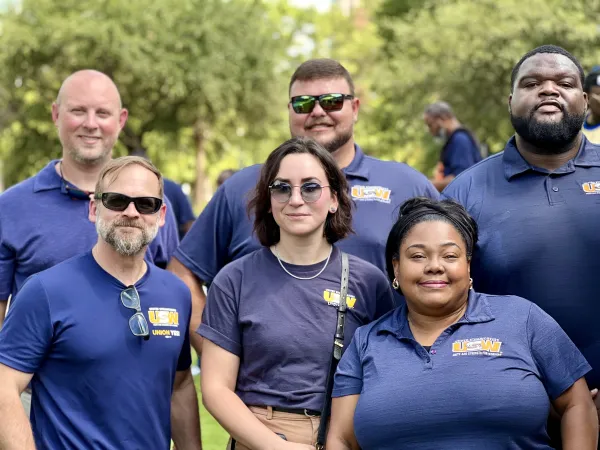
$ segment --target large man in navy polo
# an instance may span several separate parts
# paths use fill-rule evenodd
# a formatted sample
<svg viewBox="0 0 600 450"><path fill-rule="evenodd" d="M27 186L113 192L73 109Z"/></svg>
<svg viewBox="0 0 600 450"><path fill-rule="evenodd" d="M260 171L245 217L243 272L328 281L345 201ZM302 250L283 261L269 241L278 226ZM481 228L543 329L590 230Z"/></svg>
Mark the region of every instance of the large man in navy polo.
<svg viewBox="0 0 600 450"><path fill-rule="evenodd" d="M306 136L314 139L331 152L339 166L344 172L351 187L351 196L356 205L353 215L353 227L356 233L338 244L342 250L364 259L385 270L384 251L387 237L402 202L415 196L439 197L437 191L424 176L405 164L379 160L365 155L354 141L353 126L358 117L360 101L354 95L354 87L350 74L336 60L318 59L305 62L295 71L290 83L290 98L301 98L304 103L298 112L291 102L288 106L290 129L292 136ZM261 166L253 166L236 173L221 186L181 243L168 267L184 280L192 292L193 304L192 331L200 325L201 315L206 299L200 283L210 283L225 264L259 248L259 244L252 235L252 223L247 214L247 202L258 178ZM337 110L326 99L322 105L319 98L324 94L344 94ZM199 352L201 344L198 337L193 335L192 342Z"/></svg>
<svg viewBox="0 0 600 450"><path fill-rule="evenodd" d="M538 304L557 321L582 352L593 368L586 378L591 389L600 387L600 328L597 323L600 316L598 277L595 261L600 250L600 148L585 139L580 131L585 111L585 96L581 88L583 75L570 55L551 48L527 55L516 68L510 105L516 136L510 139L503 152L486 159L463 173L443 192L443 196L458 199L478 222L481 235L470 267L476 290L492 294L513 294L527 298Z"/></svg>

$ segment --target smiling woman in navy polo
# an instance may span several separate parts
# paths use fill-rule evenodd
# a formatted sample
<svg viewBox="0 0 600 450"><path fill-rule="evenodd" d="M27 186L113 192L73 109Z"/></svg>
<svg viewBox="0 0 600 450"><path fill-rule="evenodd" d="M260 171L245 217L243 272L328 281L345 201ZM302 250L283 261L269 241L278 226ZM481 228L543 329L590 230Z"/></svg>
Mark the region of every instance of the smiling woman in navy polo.
<svg viewBox="0 0 600 450"><path fill-rule="evenodd" d="M386 254L389 275L395 289L402 290L407 304L356 331L353 341L340 362L335 378L331 423L327 444L327 450L358 449L462 450L475 449L550 449L546 426L551 404L561 417L564 449L596 450L599 424L584 376L592 368L554 320L533 303L515 296L495 296L476 293L471 289L470 264L472 250L477 240L477 225L461 206L451 201L438 202L418 197L405 203L388 239Z"/></svg>

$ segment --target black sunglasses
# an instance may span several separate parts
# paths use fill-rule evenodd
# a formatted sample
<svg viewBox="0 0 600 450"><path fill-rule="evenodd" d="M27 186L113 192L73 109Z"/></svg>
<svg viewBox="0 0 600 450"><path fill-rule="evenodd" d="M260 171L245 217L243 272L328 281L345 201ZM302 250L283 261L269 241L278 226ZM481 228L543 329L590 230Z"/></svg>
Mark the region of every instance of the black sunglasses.
<svg viewBox="0 0 600 450"><path fill-rule="evenodd" d="M295 187L299 187L302 199L307 203L312 203L317 201L321 197L323 188L330 187L328 186L323 186L315 182L307 182L302 184L301 186L293 186L288 183L282 182L275 182L269 186L269 188L272 198L279 203L285 203L289 201L291 197L293 188Z"/></svg>
<svg viewBox="0 0 600 450"><path fill-rule="evenodd" d="M95 199L101 199L103 205L108 209L115 211L122 212L128 207L131 202L133 202L137 211L141 214L155 214L160 208L162 206L163 200L155 197L130 197L126 195L118 193L110 193L95 194Z"/></svg>
<svg viewBox="0 0 600 450"><path fill-rule="evenodd" d="M343 107L345 100L351 100L355 97L353 95L333 93L323 94L318 96L306 95L296 96L292 97L290 102L294 111L298 114L308 114L312 112L317 102L325 112L329 112L340 111Z"/></svg>
<svg viewBox="0 0 600 450"><path fill-rule="evenodd" d="M73 199L83 200L90 201L90 196L94 193L79 189L69 185L67 181L64 178L62 171L62 162L60 162L59 168L62 186L67 195Z"/></svg>
<svg viewBox="0 0 600 450"><path fill-rule="evenodd" d="M120 295L121 302L125 307L136 311L133 316L129 320L129 328L133 335L141 337L144 337L145 341L149 339L149 327L146 319L141 310L141 303L139 295L134 285L132 285L123 290Z"/></svg>

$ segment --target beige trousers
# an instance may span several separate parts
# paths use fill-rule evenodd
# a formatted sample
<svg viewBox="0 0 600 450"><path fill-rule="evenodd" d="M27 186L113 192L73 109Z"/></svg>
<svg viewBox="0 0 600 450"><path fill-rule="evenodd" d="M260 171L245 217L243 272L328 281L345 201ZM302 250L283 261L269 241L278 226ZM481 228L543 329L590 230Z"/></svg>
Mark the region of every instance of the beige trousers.
<svg viewBox="0 0 600 450"><path fill-rule="evenodd" d="M311 445L316 445L318 430L320 421L319 417L310 416L298 414L273 411L271 407L258 407L250 406L249 408L260 421L268 428L275 433L284 435L289 442L301 443ZM235 450L253 450L238 442L235 442ZM231 438L227 446L227 450L231 450Z"/></svg>

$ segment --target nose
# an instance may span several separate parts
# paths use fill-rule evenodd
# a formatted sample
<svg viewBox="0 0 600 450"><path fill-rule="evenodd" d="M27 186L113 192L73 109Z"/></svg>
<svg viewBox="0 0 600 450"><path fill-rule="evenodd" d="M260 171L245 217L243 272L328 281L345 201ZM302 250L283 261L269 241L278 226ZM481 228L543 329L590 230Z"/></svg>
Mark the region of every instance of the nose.
<svg viewBox="0 0 600 450"><path fill-rule="evenodd" d="M326 116L327 113L325 112L318 101L316 101L315 106L313 109L313 112L312 110L311 115L317 117L321 117Z"/></svg>
<svg viewBox="0 0 600 450"><path fill-rule="evenodd" d="M87 114L84 122L83 125L86 129L94 129L98 128L98 126L95 113L93 112L88 112L88 114Z"/></svg>
<svg viewBox="0 0 600 450"><path fill-rule="evenodd" d="M439 274L444 273L445 270L440 257L438 256L433 256L428 259L428 262L425 268L426 273L431 274Z"/></svg>
<svg viewBox="0 0 600 450"><path fill-rule="evenodd" d="M139 213L136 208L134 203L133 201L128 204L128 205L126 209L122 212L123 215L129 217L139 217Z"/></svg>
<svg viewBox="0 0 600 450"><path fill-rule="evenodd" d="M554 81L548 80L546 80L541 84L539 93L541 94L539 95L552 96L559 96L559 92L556 85Z"/></svg>
<svg viewBox="0 0 600 450"><path fill-rule="evenodd" d="M292 187L290 199L288 203L293 206L300 206L305 203L304 202L303 197L302 199L300 187L296 186L295 186L293 187Z"/></svg>

